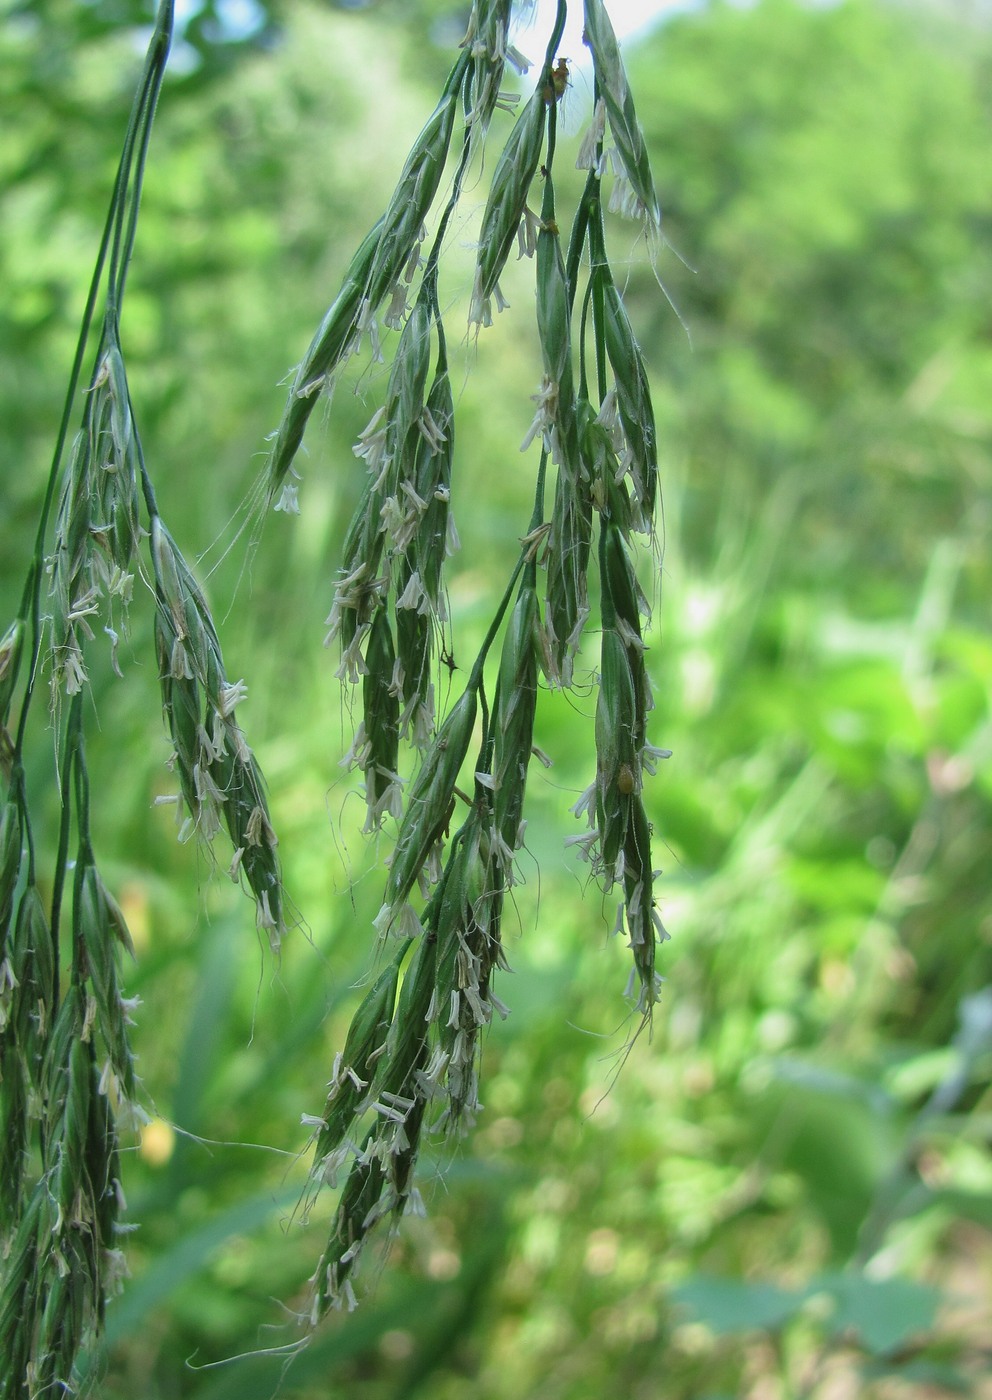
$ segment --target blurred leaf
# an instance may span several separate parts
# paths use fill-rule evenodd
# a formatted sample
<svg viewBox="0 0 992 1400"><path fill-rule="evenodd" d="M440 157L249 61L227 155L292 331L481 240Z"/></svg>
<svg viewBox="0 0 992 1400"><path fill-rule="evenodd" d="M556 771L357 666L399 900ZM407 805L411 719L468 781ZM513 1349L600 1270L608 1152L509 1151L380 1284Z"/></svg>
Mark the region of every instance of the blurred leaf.
<svg viewBox="0 0 992 1400"><path fill-rule="evenodd" d="M932 1327L943 1296L939 1289L903 1278L874 1280L855 1273L840 1275L824 1275L811 1283L809 1291L812 1296L820 1288L835 1300L836 1307L827 1325L834 1336L852 1331L870 1352L885 1354L894 1351L911 1337Z"/></svg>
<svg viewBox="0 0 992 1400"><path fill-rule="evenodd" d="M919 1358L906 1363L890 1362L876 1360L864 1363L860 1369L862 1375L868 1382L880 1379L889 1379L914 1387L936 1388L957 1394L975 1395L973 1379L962 1370L950 1364Z"/></svg>
<svg viewBox="0 0 992 1400"><path fill-rule="evenodd" d="M789 1323L803 1306L805 1292L780 1289L772 1285L700 1276L696 1276L672 1290L671 1296L678 1305L690 1309L696 1319L704 1323L719 1335L750 1330L774 1331Z"/></svg>

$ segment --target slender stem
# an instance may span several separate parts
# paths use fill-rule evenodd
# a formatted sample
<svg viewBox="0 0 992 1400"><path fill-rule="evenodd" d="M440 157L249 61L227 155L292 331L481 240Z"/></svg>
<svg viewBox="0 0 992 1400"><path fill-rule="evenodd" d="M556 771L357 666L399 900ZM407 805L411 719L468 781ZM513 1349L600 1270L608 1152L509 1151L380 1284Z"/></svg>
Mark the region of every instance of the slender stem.
<svg viewBox="0 0 992 1400"><path fill-rule="evenodd" d="M127 131L122 159L122 168L126 168L128 177L117 212L108 288L108 307L116 317L123 299L126 278L134 242L147 152L159 94L171 43L174 15L174 0L161 0L154 32L147 52L144 70ZM134 158L135 145L138 149L136 162ZM134 169L133 181L131 177L132 164Z"/></svg>
<svg viewBox="0 0 992 1400"><path fill-rule="evenodd" d="M588 227L591 211L595 202L598 202L599 180L594 171L590 172L573 220L566 260L566 279L568 290L570 312L573 306L577 286L579 265Z"/></svg>
<svg viewBox="0 0 992 1400"><path fill-rule="evenodd" d="M484 664L489 651L497 635L507 609L512 598L516 582L524 566L528 561L529 550L523 550L519 556L495 615L488 629L480 651L473 665L467 685L467 689L479 689L482 682Z"/></svg>
<svg viewBox="0 0 992 1400"><path fill-rule="evenodd" d="M545 77L550 81L552 65L563 33L567 18L567 0L558 0L555 21L546 51L545 68Z"/></svg>
<svg viewBox="0 0 992 1400"><path fill-rule="evenodd" d="M580 322L579 347L579 398L588 399L588 390L585 345L588 312L591 300L593 284L591 279L587 285L583 300Z"/></svg>
<svg viewBox="0 0 992 1400"><path fill-rule="evenodd" d="M545 519L545 493L547 474L548 452L547 446L543 445L536 481L534 506L528 533L532 534L541 527Z"/></svg>
<svg viewBox="0 0 992 1400"><path fill-rule="evenodd" d="M424 272L424 285L430 284L434 299L435 314L439 315L436 300L437 267L441 249L447 226L461 196L462 185L471 155L471 133L468 127L464 134L462 150L453 180L452 192L441 216Z"/></svg>

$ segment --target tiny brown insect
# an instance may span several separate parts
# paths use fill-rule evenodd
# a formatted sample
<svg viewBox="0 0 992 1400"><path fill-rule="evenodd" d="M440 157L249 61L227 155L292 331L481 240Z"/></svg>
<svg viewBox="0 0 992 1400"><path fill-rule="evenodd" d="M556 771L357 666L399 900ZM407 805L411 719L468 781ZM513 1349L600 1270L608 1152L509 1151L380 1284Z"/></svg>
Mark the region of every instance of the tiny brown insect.
<svg viewBox="0 0 992 1400"><path fill-rule="evenodd" d="M627 762L620 765L618 777L618 784L619 792L623 795L631 795L635 789L635 776L632 768Z"/></svg>
<svg viewBox="0 0 992 1400"><path fill-rule="evenodd" d="M550 71L549 80L545 85L543 92L544 101L549 104L560 101L570 83L568 62L567 58L558 58L555 65Z"/></svg>

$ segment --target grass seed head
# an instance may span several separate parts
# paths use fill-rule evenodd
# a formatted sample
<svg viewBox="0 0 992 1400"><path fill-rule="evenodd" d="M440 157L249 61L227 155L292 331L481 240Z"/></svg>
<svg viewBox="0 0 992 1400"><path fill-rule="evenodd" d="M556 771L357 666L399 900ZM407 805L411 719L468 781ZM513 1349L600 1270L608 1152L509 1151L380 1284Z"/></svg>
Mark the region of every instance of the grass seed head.
<svg viewBox="0 0 992 1400"><path fill-rule="evenodd" d="M595 722L597 757L596 810L603 873L610 884L617 877L617 864L627 833L633 789L625 776L638 771L639 758L635 737L637 722L636 690L626 649L618 634L612 628L603 632L599 691Z"/></svg>
<svg viewBox="0 0 992 1400"><path fill-rule="evenodd" d="M23 621L19 617L10 626L0 642L0 742L3 742L3 736L6 729L19 672L23 648L25 630Z"/></svg>
<svg viewBox="0 0 992 1400"><path fill-rule="evenodd" d="M536 589L526 581L521 589L506 631L501 657L494 711L495 723L493 821L505 849L514 850L518 842L526 779L531 757L537 697L538 642L537 633L539 616Z"/></svg>
<svg viewBox="0 0 992 1400"><path fill-rule="evenodd" d="M500 100L500 85L507 59L521 67L519 56L508 44L511 0L474 0L466 34L461 44L471 55L471 67L467 76L464 93L466 125L471 129L473 142L477 143L485 137L494 110Z"/></svg>
<svg viewBox="0 0 992 1400"><path fill-rule="evenodd" d="M568 477L564 470L559 470L547 549L547 575L545 624L548 637L548 655L551 665L548 678L552 684L568 688L571 684L574 659L589 612L587 574L592 528L592 499L587 486Z"/></svg>
<svg viewBox="0 0 992 1400"><path fill-rule="evenodd" d="M603 0L584 0L585 40L592 53L596 78L604 96L611 129L623 171L633 195L634 211L642 214L654 228L660 226L661 214L642 131L638 123L617 40Z"/></svg>
<svg viewBox="0 0 992 1400"><path fill-rule="evenodd" d="M391 1026L399 974L399 962L405 948L376 980L353 1017L342 1054L329 1088L323 1123L316 1140L314 1172L320 1172L328 1155L340 1146L361 1106L365 1101Z"/></svg>
<svg viewBox="0 0 992 1400"><path fill-rule="evenodd" d="M615 377L617 409L628 451L626 466L629 471L639 511L638 527L645 533L651 533L657 500L657 479L658 473L655 423L648 380L640 349L635 340L620 294L610 278L605 287L605 335L607 354Z"/></svg>
<svg viewBox="0 0 992 1400"><path fill-rule="evenodd" d="M334 371L350 351L364 293L382 233L381 219L364 239L348 268L341 290L324 317L294 377L279 426L275 434L267 466L267 498L270 503L276 502L299 449L310 414Z"/></svg>
<svg viewBox="0 0 992 1400"><path fill-rule="evenodd" d="M491 301L526 207L527 199L540 156L546 109L540 86L533 94L515 124L497 162L481 226L478 257L469 316L470 324L491 324Z"/></svg>
<svg viewBox="0 0 992 1400"><path fill-rule="evenodd" d="M37 886L31 881L26 886L20 898L11 953L12 970L17 984L11 1019L14 1029L14 1040L21 1050L30 1083L37 1088L40 1082L41 1062L50 1021L52 1000L55 989L55 954L46 912Z"/></svg>
<svg viewBox="0 0 992 1400"><path fill-rule="evenodd" d="M365 297L372 308L377 307L398 279L410 257L411 249L420 242L421 230L437 192L447 159L460 90L469 64L468 54L462 54L452 69L439 102L411 150L383 219L381 233L368 277Z"/></svg>
<svg viewBox="0 0 992 1400"><path fill-rule="evenodd" d="M454 789L471 740L477 709L477 693L475 687L468 686L430 744L411 787L405 813L392 857L384 897L386 927L390 927L427 864L429 854L448 824L454 799Z"/></svg>
<svg viewBox="0 0 992 1400"><path fill-rule="evenodd" d="M255 899L258 927L264 931L274 952L278 950L284 928L282 881L261 771L232 712L244 695L244 684L228 682L218 637L208 605L175 543L157 515L152 517L151 548L157 600L156 641L164 713L171 733L182 793L197 833L209 846L223 819L235 850L241 852L239 866ZM182 646L183 665L175 665L177 643Z"/></svg>
<svg viewBox="0 0 992 1400"><path fill-rule="evenodd" d="M364 678L363 690L365 746L362 765L364 770L368 814L365 826L366 832L379 829L385 812L391 809L391 797L399 792L399 780L397 776L399 740L399 699L391 686L396 658L387 611L384 607L377 610L370 629L366 653L367 673Z"/></svg>
<svg viewBox="0 0 992 1400"><path fill-rule="evenodd" d="M18 802L8 799L0 809L0 939L6 940L6 932L13 909L16 889L20 873L22 852L21 808Z"/></svg>
<svg viewBox="0 0 992 1400"><path fill-rule="evenodd" d="M126 1021L117 979L115 945L120 939L118 919L123 926L123 917L107 891L96 867L82 853L73 912L74 938L85 953L85 970L95 997L98 1027L106 1045L112 1067L123 1094L130 1100L135 1097L135 1079Z"/></svg>

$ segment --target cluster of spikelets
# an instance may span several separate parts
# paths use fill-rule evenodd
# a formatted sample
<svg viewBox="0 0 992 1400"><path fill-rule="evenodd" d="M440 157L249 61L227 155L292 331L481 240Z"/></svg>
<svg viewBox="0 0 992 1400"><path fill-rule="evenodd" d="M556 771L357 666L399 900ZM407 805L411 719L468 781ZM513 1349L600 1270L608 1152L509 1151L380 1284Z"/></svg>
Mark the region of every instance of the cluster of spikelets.
<svg viewBox="0 0 992 1400"><path fill-rule="evenodd" d="M658 203L617 43L602 0L585 0L585 36L594 60L596 108L577 163L589 174L564 248L555 203L556 103L567 72L556 54L567 8L562 2L535 85L495 162L480 232L468 321L482 329L505 304L498 280L513 249L534 259L542 375L534 421L523 445L540 444L533 514L522 535L521 554L464 690L439 724L433 684L445 621L444 563L458 541L451 515L456 425L438 290L440 249L467 170L497 105L505 65L526 66L509 44L510 0L477 0L464 43L433 114L414 144L388 209L361 246L297 373L269 457L267 494L277 510L299 509L295 456L314 404L367 339L372 356L381 357L380 324L400 331L381 404L354 448L369 472L348 532L328 623L328 641L340 646L339 679L353 688L360 719L347 761L363 772L369 834L395 823L395 840L375 930L382 969L362 1002L333 1069L323 1112L307 1116L315 1148L309 1195L344 1180L329 1242L312 1280L312 1323L330 1307L353 1306L355 1266L375 1225L421 1206L413 1174L423 1135L461 1131L478 1111L479 1035L504 1008L492 984L504 962L500 922L520 846L539 679L568 688L590 614L589 561L598 559L601 650L595 732L597 776L575 810L588 815L591 830L577 839L605 890L620 887L619 930L625 927L634 963L629 993L643 1019L649 1018L659 989L654 950L665 934L654 908L651 833L642 798L643 778L665 754L646 739L650 694L642 629L648 606L635 578L633 536L653 540L658 487L654 423L645 369L607 259L601 188L612 167L611 204L658 231ZM451 153L461 112L461 146L429 239L427 226ZM420 750L419 768L408 782L400 775L403 740ZM486 661L502 631L502 648L491 703L487 697Z"/></svg>
<svg viewBox="0 0 992 1400"><path fill-rule="evenodd" d="M658 205L621 58L602 0L584 0L585 32L595 66L596 110L577 163L589 174L563 251L553 185L563 0L536 83L496 161L479 239L469 321L483 328L505 304L498 281L513 247L535 260L542 380L526 445L540 444L534 506L515 568L461 696L439 724L433 686L445 618L444 559L458 545L451 512L455 417L437 283L446 228L499 105L505 65L526 66L509 41L511 0L475 0L466 38L433 114L413 146L387 210L360 247L296 374L269 458L264 492L276 511L299 510L296 459L310 412L366 338L380 357L380 324L400 332L382 404L356 446L369 478L348 534L327 629L341 650L340 679L360 690L361 718L349 758L363 773L369 833L395 823L395 842L375 929L382 969L355 1015L314 1128L312 1192L345 1178L330 1238L314 1277L311 1320L354 1299L352 1273L373 1227L420 1205L413 1178L423 1133L461 1131L478 1111L479 1035L504 1008L492 984L504 962L500 923L521 843L539 680L568 687L590 611L589 564L597 547L601 641L595 733L596 779L577 807L591 823L579 842L606 890L618 885L633 961L631 996L646 1019L658 994L650 836L641 782L662 755L645 736L650 697L641 627L648 610L634 575L633 534L652 537L658 484L654 426L645 370L605 254L601 184L612 169L610 205L658 229ZM229 874L247 885L273 951L284 933L284 894L262 776L235 715L246 687L228 679L209 606L159 512L133 414L118 332L151 124L171 35L172 0L161 1L97 264L20 612L0 644L0 1195L3 1211L0 1400L71 1388L74 1362L124 1272L117 1116L141 1110L117 961L132 946L124 917L99 872L91 836L83 701L94 646L108 646L115 672L136 573L155 597L154 646L178 789L179 832L211 844L223 828L234 846ZM37 681L48 671L62 809L49 898L38 874L23 750ZM99 296L106 304L77 436L64 452ZM402 742L421 753L415 777L400 778ZM460 122L461 141L440 211L435 210ZM487 695L487 659L502 634L500 657ZM541 163L541 214L529 205ZM459 801L468 813L453 831Z"/></svg>
<svg viewBox="0 0 992 1400"><path fill-rule="evenodd" d="M258 923L276 948L283 928L282 884L260 772L233 714L245 687L227 680L215 628L206 601L158 513L133 414L119 329L148 141L171 35L172 4L163 0L132 114L88 302L20 612L0 643L0 1194L0 1399L12 1400L71 1391L74 1363L127 1270L120 1244L123 1206L117 1120L142 1113L128 1032L135 1003L123 996L118 965L121 952L134 953L123 913L100 875L91 833L84 702L95 647L108 647L116 674L135 576L144 577L155 598L155 650L186 832L209 844L223 825L234 843L233 878L243 878L256 900ZM61 804L55 869L47 879L39 873L24 750L37 680L48 672ZM86 355L93 339L97 346L82 403L82 423L68 453L65 449ZM105 306L98 336L90 334L100 296Z"/></svg>

